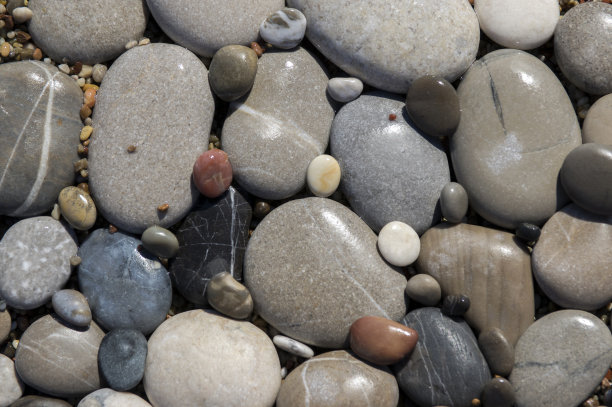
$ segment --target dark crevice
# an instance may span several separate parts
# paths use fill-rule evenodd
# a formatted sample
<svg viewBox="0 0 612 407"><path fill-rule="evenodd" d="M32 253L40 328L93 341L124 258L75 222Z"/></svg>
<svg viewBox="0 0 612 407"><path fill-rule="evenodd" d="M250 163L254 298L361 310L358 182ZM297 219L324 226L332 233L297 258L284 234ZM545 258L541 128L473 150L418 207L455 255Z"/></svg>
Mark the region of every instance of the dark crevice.
<svg viewBox="0 0 612 407"><path fill-rule="evenodd" d="M490 80L490 86L493 100L495 107L495 109L504 132L504 135L507 136L507 132L504 119L503 112L501 104L498 93L496 88L495 83L489 70L486 61L483 61L483 64L489 76Z"/></svg>

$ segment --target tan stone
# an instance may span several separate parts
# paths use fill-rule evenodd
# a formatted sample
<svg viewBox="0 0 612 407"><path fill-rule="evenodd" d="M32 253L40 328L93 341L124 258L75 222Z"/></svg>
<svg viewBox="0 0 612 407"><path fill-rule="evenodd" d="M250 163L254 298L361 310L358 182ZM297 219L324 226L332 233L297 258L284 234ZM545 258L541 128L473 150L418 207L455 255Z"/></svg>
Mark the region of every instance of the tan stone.
<svg viewBox="0 0 612 407"><path fill-rule="evenodd" d="M240 319L244 319L248 317L253 310L253 300L248 290L245 286L234 279L230 273L226 272L222 272L214 276L207 285L206 294L209 304L218 311L233 318Z"/></svg>
<svg viewBox="0 0 612 407"><path fill-rule="evenodd" d="M609 94L597 100L589 109L583 124L582 135L584 143L588 143L593 142L603 144L612 144L612 94Z"/></svg>
<svg viewBox="0 0 612 407"><path fill-rule="evenodd" d="M81 189L73 186L70 186L63 189L60 193L58 199L59 208L63 216L72 227L79 230L88 230L94 225L97 215L96 207L90 195L86 193Z"/></svg>

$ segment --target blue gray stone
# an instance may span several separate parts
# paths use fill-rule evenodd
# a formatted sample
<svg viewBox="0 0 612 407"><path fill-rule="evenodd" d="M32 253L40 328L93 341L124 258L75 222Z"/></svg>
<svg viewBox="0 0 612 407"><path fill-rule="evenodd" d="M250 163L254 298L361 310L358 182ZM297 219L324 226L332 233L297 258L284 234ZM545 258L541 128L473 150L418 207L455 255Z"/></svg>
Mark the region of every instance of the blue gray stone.
<svg viewBox="0 0 612 407"><path fill-rule="evenodd" d="M140 331L132 329L118 329L113 330L106 334L101 343L98 355L98 363L101 376L106 382L111 389L118 391L126 391L132 389L142 380L144 373L147 350L147 340Z"/></svg>
<svg viewBox="0 0 612 407"><path fill-rule="evenodd" d="M69 289L64 289L55 293L52 298L52 303L54 311L65 321L75 326L80 326L84 327L88 326L92 319L91 310L87 301L83 294L75 290Z"/></svg>

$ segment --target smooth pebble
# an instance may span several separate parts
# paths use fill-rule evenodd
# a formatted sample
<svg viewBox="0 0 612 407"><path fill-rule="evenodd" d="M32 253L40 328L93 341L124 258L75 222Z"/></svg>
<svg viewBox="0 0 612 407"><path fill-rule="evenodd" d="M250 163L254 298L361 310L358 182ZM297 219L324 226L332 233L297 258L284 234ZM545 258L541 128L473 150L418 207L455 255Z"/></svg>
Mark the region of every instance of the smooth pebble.
<svg viewBox="0 0 612 407"><path fill-rule="evenodd" d="M126 391L135 387L143 378L147 353L147 340L140 331L132 329L118 329L112 330L106 334L102 340L98 353L98 363L101 376L111 389L118 391Z"/></svg>
<svg viewBox="0 0 612 407"><path fill-rule="evenodd" d="M384 259L394 266L403 267L412 264L418 257L420 250L420 242L419 237L412 227L402 222L394 221L385 225L379 232L377 243L378 248Z"/></svg>
<svg viewBox="0 0 612 407"><path fill-rule="evenodd" d="M498 328L491 328L482 331L478 338L479 347L488 363L491 373L505 377L509 377L514 364L514 348L507 338L502 330Z"/></svg>
<svg viewBox="0 0 612 407"><path fill-rule="evenodd" d="M28 21L32 18L33 14L32 10L28 7L16 7L12 12L13 19L16 24L22 24Z"/></svg>
<svg viewBox="0 0 612 407"><path fill-rule="evenodd" d="M0 407L8 407L22 396L24 390L24 386L15 369L14 362L8 357L3 354L0 354Z"/></svg>
<svg viewBox="0 0 612 407"><path fill-rule="evenodd" d="M480 397L483 407L513 407L515 404L516 398L514 390L511 383L507 380L501 377L493 378L493 379L484 386Z"/></svg>
<svg viewBox="0 0 612 407"><path fill-rule="evenodd" d="M290 353L299 357L308 359L314 356L314 352L311 348L304 344L291 338L281 335L275 335L273 338L273 342L278 348Z"/></svg>
<svg viewBox="0 0 612 407"><path fill-rule="evenodd" d="M305 34L307 23L306 18L302 12L296 9L286 7L273 13L269 16L261 23L259 32L263 40L280 49L292 49L300 44Z"/></svg>
<svg viewBox="0 0 612 407"><path fill-rule="evenodd" d="M536 225L531 224L523 222L518 225L515 232L516 236L524 241L529 243L532 242L537 242L541 234L541 228Z"/></svg>
<svg viewBox="0 0 612 407"><path fill-rule="evenodd" d="M399 323L385 318L374 316L365 316L358 319L351 325L350 332L350 346L352 351L361 358L377 365L390 365L398 362L412 351L415 347L418 340L418 333L414 330Z"/></svg>
<svg viewBox="0 0 612 407"><path fill-rule="evenodd" d="M214 55L210 64L208 77L211 88L216 95L224 101L229 102L236 100L245 95L252 87L255 80L257 69L258 58L256 54L251 48L240 45L228 45L218 50Z"/></svg>
<svg viewBox="0 0 612 407"><path fill-rule="evenodd" d="M80 188L72 186L62 189L58 198L58 202L61 213L65 220L74 228L78 230L87 230L94 226L97 216L97 211L94 202L89 194L85 192Z"/></svg>
<svg viewBox="0 0 612 407"><path fill-rule="evenodd" d="M60 399L44 397L30 395L21 398L9 406L12 407L72 407L72 405L63 400Z"/></svg>
<svg viewBox="0 0 612 407"><path fill-rule="evenodd" d="M455 223L460 223L467 214L468 206L468 195L465 189L462 185L455 182L447 183L442 190L440 197L440 204L442 215L448 222Z"/></svg>
<svg viewBox="0 0 612 407"><path fill-rule="evenodd" d="M86 298L83 294L75 290L69 289L64 289L55 293L52 298L52 303L54 311L65 321L75 326L84 327L88 326L91 322L92 318L92 313Z"/></svg>
<svg viewBox="0 0 612 407"><path fill-rule="evenodd" d="M448 316L453 317L463 317L465 313L469 310L470 306L470 300L468 296L464 295L448 295L444 298L441 309L442 313Z"/></svg>
<svg viewBox="0 0 612 407"><path fill-rule="evenodd" d="M76 407L151 407L151 405L141 398L136 395L131 393L121 392L106 388L103 388L91 393L82 399Z"/></svg>
<svg viewBox="0 0 612 407"><path fill-rule="evenodd" d="M584 143L595 143L612 145L612 131L609 130L612 128L612 93L600 98L590 107L583 123L582 131L582 135Z"/></svg>
<svg viewBox="0 0 612 407"><path fill-rule="evenodd" d="M253 301L248 289L242 284L235 280L229 272L222 272L213 276L208 283L206 290L206 298L209 304L218 311L227 316L238 319L245 319L249 317L253 310Z"/></svg>
<svg viewBox="0 0 612 407"><path fill-rule="evenodd" d="M144 231L141 237L142 243L145 249L149 250L153 254L162 258L173 258L178 253L179 247L179 243L177 237L170 231L159 226L151 226Z"/></svg>
<svg viewBox="0 0 612 407"><path fill-rule="evenodd" d="M440 285L435 278L427 274L417 274L408 280L405 291L407 296L411 299L425 306L434 306L441 300L441 289Z"/></svg>
<svg viewBox="0 0 612 407"><path fill-rule="evenodd" d="M10 314L7 310L3 310L5 311L0 312L0 345L3 344L8 337L11 330L12 319L11 318Z"/></svg>
<svg viewBox="0 0 612 407"><path fill-rule="evenodd" d="M338 102L345 103L357 99L361 95L364 86L362 81L357 78L349 77L348 78L342 77L336 77L330 79L327 86L327 91L331 98Z"/></svg>
<svg viewBox="0 0 612 407"><path fill-rule="evenodd" d="M204 152L196 159L193 169L193 178L195 186L202 194L208 198L216 198L224 193L229 187L232 181L232 167L229 161L227 153L218 149L213 149Z"/></svg>
<svg viewBox="0 0 612 407"><path fill-rule="evenodd" d="M329 155L324 154L316 157L310 162L307 171L307 184L311 192L318 197L328 197L336 191L340 183L341 177L341 169L336 159Z"/></svg>

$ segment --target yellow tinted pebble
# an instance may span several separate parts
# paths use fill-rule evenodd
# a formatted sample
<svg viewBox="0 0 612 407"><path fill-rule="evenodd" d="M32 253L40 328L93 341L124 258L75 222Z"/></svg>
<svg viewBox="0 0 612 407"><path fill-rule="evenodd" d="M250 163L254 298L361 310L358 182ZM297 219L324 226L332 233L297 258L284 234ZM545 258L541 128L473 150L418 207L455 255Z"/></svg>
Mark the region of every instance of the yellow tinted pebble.
<svg viewBox="0 0 612 407"><path fill-rule="evenodd" d="M341 175L341 169L336 159L329 155L320 155L313 159L309 165L307 172L307 183L309 188L314 195L321 197L327 197L333 194L339 186Z"/></svg>

